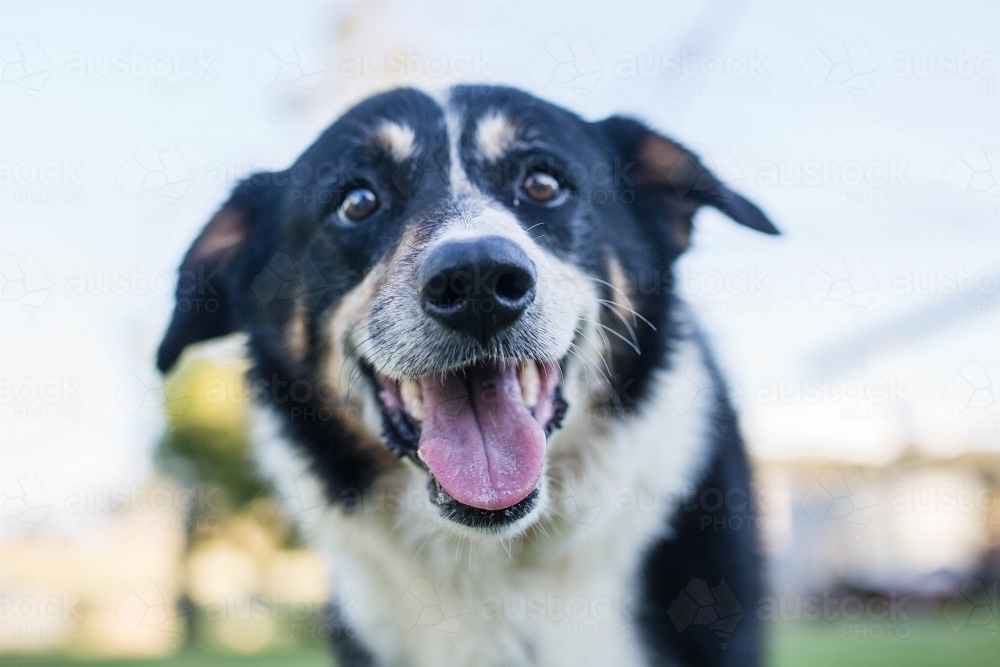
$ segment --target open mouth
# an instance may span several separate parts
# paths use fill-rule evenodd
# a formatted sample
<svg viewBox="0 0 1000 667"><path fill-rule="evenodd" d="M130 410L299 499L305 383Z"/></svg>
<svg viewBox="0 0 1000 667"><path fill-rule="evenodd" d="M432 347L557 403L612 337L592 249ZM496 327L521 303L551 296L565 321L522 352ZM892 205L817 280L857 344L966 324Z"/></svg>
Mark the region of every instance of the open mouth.
<svg viewBox="0 0 1000 667"><path fill-rule="evenodd" d="M559 426L567 408L561 392L562 372L558 362L526 360L480 361L453 371L435 372L398 381L375 373L388 445L401 456L408 456L430 474L429 496L446 517L474 527L490 527L511 523L528 514L537 502L539 483L543 472L547 436Z"/></svg>

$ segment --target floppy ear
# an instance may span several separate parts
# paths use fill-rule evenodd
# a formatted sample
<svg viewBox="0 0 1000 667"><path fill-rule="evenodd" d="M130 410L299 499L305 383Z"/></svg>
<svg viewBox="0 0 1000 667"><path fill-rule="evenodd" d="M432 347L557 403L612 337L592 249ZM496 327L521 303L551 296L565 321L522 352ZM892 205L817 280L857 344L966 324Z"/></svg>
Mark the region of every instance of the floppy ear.
<svg viewBox="0 0 1000 667"><path fill-rule="evenodd" d="M638 121L629 118L614 116L600 122L603 130L623 161L635 163L635 184L654 195L670 200L681 213L671 221L671 231L683 250L689 246L693 214L702 205L713 206L739 224L767 234L776 235L780 233L758 207L730 189L703 165L695 155L679 144L657 133Z"/></svg>
<svg viewBox="0 0 1000 667"><path fill-rule="evenodd" d="M280 193L274 184L274 174L257 174L240 183L223 206L210 220L193 243L181 263L175 295L176 299L171 321L158 350L157 365L161 372L168 372L188 345L234 332L240 328L238 313L240 285L250 262L250 244L255 237L259 237L273 212Z"/></svg>

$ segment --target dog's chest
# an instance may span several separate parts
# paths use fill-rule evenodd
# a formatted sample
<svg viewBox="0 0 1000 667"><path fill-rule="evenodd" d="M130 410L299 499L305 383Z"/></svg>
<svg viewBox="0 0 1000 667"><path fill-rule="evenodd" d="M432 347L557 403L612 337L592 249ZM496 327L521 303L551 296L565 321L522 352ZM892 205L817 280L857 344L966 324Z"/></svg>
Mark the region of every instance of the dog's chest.
<svg viewBox="0 0 1000 667"><path fill-rule="evenodd" d="M620 521L618 535L603 533L598 540L583 539L560 555L519 552L516 545L475 545L470 557L468 542L449 555L430 545L427 560L411 554L378 552L377 545L352 537L353 546L337 549L338 597L346 622L357 626L364 640L388 664L500 667L507 665L644 665L636 617L639 598L634 571L641 552L634 549L635 527Z"/></svg>
<svg viewBox="0 0 1000 667"><path fill-rule="evenodd" d="M692 490L710 448L710 412L689 389L711 387L711 379L694 344L683 342L674 353L672 371L663 372L644 412L610 430L586 421L569 422L552 440L548 510L545 520L518 539L459 538L442 527L426 497L425 483L411 481L403 498L375 492L361 513L326 507L319 483L293 445L280 436L275 424L258 433L264 470L276 475L275 483L291 501L316 547L328 557L335 575L335 594L347 630L375 655L377 665L411 665L415 667L504 667L508 665L637 666L648 664L637 615L643 594L637 573L649 544L664 535L681 498Z"/></svg>

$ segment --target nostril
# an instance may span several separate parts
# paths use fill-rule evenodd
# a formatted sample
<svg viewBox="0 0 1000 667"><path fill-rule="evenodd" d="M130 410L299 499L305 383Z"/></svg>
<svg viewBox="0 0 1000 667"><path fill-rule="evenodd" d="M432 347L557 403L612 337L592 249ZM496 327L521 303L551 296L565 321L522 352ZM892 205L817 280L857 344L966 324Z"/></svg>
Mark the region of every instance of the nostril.
<svg viewBox="0 0 1000 667"><path fill-rule="evenodd" d="M531 290L534 286L534 279L527 271L517 268L513 268L502 272L497 279L494 291L497 297L507 301L514 302L522 300Z"/></svg>
<svg viewBox="0 0 1000 667"><path fill-rule="evenodd" d="M472 293L473 279L463 271L441 273L435 276L425 284L422 290L423 299L428 303L438 308L446 310L462 306Z"/></svg>

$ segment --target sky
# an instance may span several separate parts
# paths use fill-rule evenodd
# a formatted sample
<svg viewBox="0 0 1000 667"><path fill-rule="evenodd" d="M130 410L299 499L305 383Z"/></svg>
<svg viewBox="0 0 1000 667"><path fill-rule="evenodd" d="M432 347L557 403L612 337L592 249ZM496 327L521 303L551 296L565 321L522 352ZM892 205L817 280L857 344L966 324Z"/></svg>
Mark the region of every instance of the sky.
<svg viewBox="0 0 1000 667"><path fill-rule="evenodd" d="M711 337L732 386L752 453L761 458L885 463L909 447L934 456L1000 449L1000 123L1000 6L989 2L685 2L520 2L247 2L238 11L201 2L175 2L164 8L106 1L84 8L68 2L6 4L0 14L0 476L7 497L38 483L56 505L46 527L71 529L75 517L59 515L59 498L72 488L129 485L149 475L163 408L151 359L172 307L173 272L183 252L240 175L286 165L345 108L376 90L410 83L434 90L462 80L516 85L595 120L616 112L636 115L695 150L722 179L760 205L784 233L776 238L754 234L708 209L698 214L693 247L677 267L682 289Z"/></svg>

